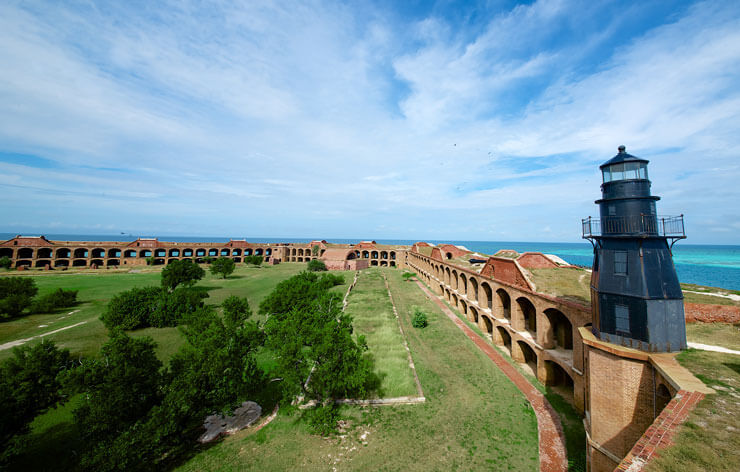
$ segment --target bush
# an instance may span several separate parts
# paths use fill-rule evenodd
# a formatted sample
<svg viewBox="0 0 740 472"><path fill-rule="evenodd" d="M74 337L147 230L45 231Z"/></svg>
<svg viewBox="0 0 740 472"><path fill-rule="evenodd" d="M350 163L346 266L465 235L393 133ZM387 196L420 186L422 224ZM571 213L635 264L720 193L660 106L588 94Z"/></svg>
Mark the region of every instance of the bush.
<svg viewBox="0 0 740 472"><path fill-rule="evenodd" d="M50 313L60 308L70 307L76 304L78 291L76 290L65 290L60 288L55 291L40 297L33 301L30 311L34 313Z"/></svg>
<svg viewBox="0 0 740 472"><path fill-rule="evenodd" d="M304 416L307 420L313 432L322 436L329 436L329 435L337 432L337 423L340 418L338 408L335 404L331 403L327 405L321 405L305 410Z"/></svg>
<svg viewBox="0 0 740 472"><path fill-rule="evenodd" d="M210 267L210 272L215 275L220 274L225 279L233 272L235 267L235 263L232 259L225 257L220 257L213 261Z"/></svg>
<svg viewBox="0 0 740 472"><path fill-rule="evenodd" d="M0 318L10 318L18 316L27 308L31 306L33 298L36 294L38 290L34 280L28 277L4 277L0 279Z"/></svg>
<svg viewBox="0 0 740 472"><path fill-rule="evenodd" d="M249 264L256 266L260 266L263 262L264 258L260 255L252 255L248 256L244 256L244 263Z"/></svg>
<svg viewBox="0 0 740 472"><path fill-rule="evenodd" d="M428 324L428 319L426 314L418 308L415 308L414 313L412 320L412 326L416 328L425 328Z"/></svg>
<svg viewBox="0 0 740 472"><path fill-rule="evenodd" d="M316 272L321 271L325 271L328 269L323 261L316 259L314 259L309 261L307 267L309 271Z"/></svg>
<svg viewBox="0 0 740 472"><path fill-rule="evenodd" d="M406 281L409 281L416 275L412 272L405 272L402 274L402 278Z"/></svg>
<svg viewBox="0 0 740 472"><path fill-rule="evenodd" d="M10 269L12 264L12 260L8 257L6 256L2 256L4 257L0 257L0 268L9 269Z"/></svg>
<svg viewBox="0 0 740 472"><path fill-rule="evenodd" d="M166 266L161 273L161 280L162 286L170 290L174 290L178 285L191 286L204 277L205 272L201 267L189 260L175 260Z"/></svg>
<svg viewBox="0 0 740 472"><path fill-rule="evenodd" d="M207 297L207 292L196 288L180 288L170 292L160 287L147 287L143 288L136 288L120 293L112 298L101 318L106 327L110 329L119 328L125 330L132 330L151 326L156 327L175 326L190 314L203 307L203 299Z"/></svg>

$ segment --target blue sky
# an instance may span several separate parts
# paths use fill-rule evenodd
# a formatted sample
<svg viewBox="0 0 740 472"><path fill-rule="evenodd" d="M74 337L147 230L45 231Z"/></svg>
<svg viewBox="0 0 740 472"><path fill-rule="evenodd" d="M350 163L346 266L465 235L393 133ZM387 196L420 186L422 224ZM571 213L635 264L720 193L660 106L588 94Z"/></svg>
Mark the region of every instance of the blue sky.
<svg viewBox="0 0 740 472"><path fill-rule="evenodd" d="M265 2L112 1L16 2L0 3L0 232L209 236L546 241L579 241L581 218L599 213L593 201L600 197L598 165L612 157L619 145L650 161L650 175L661 215L685 214L689 243L740 244L740 3L733 1L682 2L654 1L423 2L386 0L375 2L285 1Z"/></svg>

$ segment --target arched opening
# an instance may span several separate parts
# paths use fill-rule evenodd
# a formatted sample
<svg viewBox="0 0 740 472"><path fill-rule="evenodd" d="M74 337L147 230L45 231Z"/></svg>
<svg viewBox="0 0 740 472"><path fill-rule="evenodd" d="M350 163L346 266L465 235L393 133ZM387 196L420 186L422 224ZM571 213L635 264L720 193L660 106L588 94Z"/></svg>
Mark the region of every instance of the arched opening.
<svg viewBox="0 0 740 472"><path fill-rule="evenodd" d="M452 278L451 283L452 287L454 290L458 290L459 282L459 280L457 272L454 269L451 274L452 274Z"/></svg>
<svg viewBox="0 0 740 472"><path fill-rule="evenodd" d="M255 251L255 255L263 255L263 249L261 248L257 248Z"/></svg>
<svg viewBox="0 0 740 472"><path fill-rule="evenodd" d="M61 260L56 260L54 265L56 266L54 267L69 267L71 261L64 259Z"/></svg>
<svg viewBox="0 0 740 472"><path fill-rule="evenodd" d="M571 403L573 403L574 389L574 383L572 378L564 368L557 363L546 359L545 364L546 378L545 383L549 389L551 389Z"/></svg>
<svg viewBox="0 0 740 472"><path fill-rule="evenodd" d="M446 259L451 260L453 256L452 257L452 253L448 252L445 255Z"/></svg>
<svg viewBox="0 0 740 472"><path fill-rule="evenodd" d="M371 260L370 265L373 266L378 266L378 261L376 260Z"/></svg>
<svg viewBox="0 0 740 472"><path fill-rule="evenodd" d="M512 344L512 340L510 335L506 329L500 326L497 327L497 332L500 339L500 342L506 352L511 355Z"/></svg>
<svg viewBox="0 0 740 472"><path fill-rule="evenodd" d="M42 259L50 259L52 256L52 249L48 248L41 248L37 250L37 258Z"/></svg>
<svg viewBox="0 0 740 472"><path fill-rule="evenodd" d="M155 251L155 257L162 258L166 257L166 250L162 249L158 249L156 250Z"/></svg>
<svg viewBox="0 0 740 472"><path fill-rule="evenodd" d="M362 254L362 258L364 259L368 259L370 257L369 252L370 251L363 251Z"/></svg>
<svg viewBox="0 0 740 472"><path fill-rule="evenodd" d="M449 267L447 267L444 269L445 275L445 282L447 285L451 285L451 273Z"/></svg>
<svg viewBox="0 0 740 472"><path fill-rule="evenodd" d="M395 251L391 251L390 254L390 258L391 260L395 260L396 259L396 255Z"/></svg>
<svg viewBox="0 0 740 472"><path fill-rule="evenodd" d="M492 290L490 286L487 282L483 282L481 285L484 295L485 299L484 300L484 305L488 310L492 310Z"/></svg>
<svg viewBox="0 0 740 472"><path fill-rule="evenodd" d="M359 250L356 250L354 251L355 257L359 259L361 256L361 254Z"/></svg>
<svg viewBox="0 0 740 472"><path fill-rule="evenodd" d="M303 262L303 257L297 257L297 262Z"/></svg>
<svg viewBox="0 0 740 472"><path fill-rule="evenodd" d="M377 259L378 257L378 251L372 251L371 256L372 259Z"/></svg>
<svg viewBox="0 0 740 472"><path fill-rule="evenodd" d="M101 248L96 248L92 250L91 257L94 258L104 258L105 256L105 250Z"/></svg>
<svg viewBox="0 0 740 472"><path fill-rule="evenodd" d="M192 249L186 248L187 249L183 249L183 256L186 257L193 257L193 251Z"/></svg>
<svg viewBox="0 0 740 472"><path fill-rule="evenodd" d="M181 260L185 261L192 262L192 259L188 258L185 258Z"/></svg>
<svg viewBox="0 0 740 472"><path fill-rule="evenodd" d="M380 262L380 266L388 266L388 261L384 260L381 260Z"/></svg>
<svg viewBox="0 0 740 472"><path fill-rule="evenodd" d="M181 252L177 249L170 249L169 252L169 257L179 257L180 253Z"/></svg>
<svg viewBox="0 0 740 472"><path fill-rule="evenodd" d="M220 252L220 256L225 257L229 256L230 254L230 250L226 248L222 248Z"/></svg>
<svg viewBox="0 0 740 472"><path fill-rule="evenodd" d="M13 258L13 249L11 248L0 248L0 257L7 257L11 259Z"/></svg>
<svg viewBox="0 0 740 472"><path fill-rule="evenodd" d="M177 259L173 258L172 259L168 259L167 261L167 265L171 264L172 263L177 261Z"/></svg>
<svg viewBox="0 0 740 472"><path fill-rule="evenodd" d="M67 259L71 258L71 250L66 248L61 248L63 249L58 249L56 252L56 258L59 259Z"/></svg>
<svg viewBox="0 0 740 472"><path fill-rule="evenodd" d="M73 267L83 267L87 265L87 261L83 259L78 259L73 261Z"/></svg>
<svg viewBox="0 0 740 472"><path fill-rule="evenodd" d="M468 306L466 302L464 300L460 299L460 310L463 315L467 316L468 314Z"/></svg>
<svg viewBox="0 0 740 472"><path fill-rule="evenodd" d="M271 256L272 252L272 249L271 248L267 248L265 251L265 255L267 256Z"/></svg>
<svg viewBox="0 0 740 472"><path fill-rule="evenodd" d="M457 308L458 304L458 298L456 294L452 293L451 295L451 299L453 307L456 308Z"/></svg>
<svg viewBox="0 0 740 472"><path fill-rule="evenodd" d="M232 249L232 256L241 256L241 249L236 248L238 249Z"/></svg>
<svg viewBox="0 0 740 472"><path fill-rule="evenodd" d="M483 315L481 316L482 322L482 327L484 328L485 332L491 336L493 335L493 323L487 316Z"/></svg>
<svg viewBox="0 0 740 472"><path fill-rule="evenodd" d="M121 257L121 250L117 248L113 248L108 250L108 257L111 258L117 258Z"/></svg>
<svg viewBox="0 0 740 472"><path fill-rule="evenodd" d="M460 273L459 278L459 282L460 288L459 292L464 295L467 296L467 294L468 284L466 275L464 273Z"/></svg>
<svg viewBox="0 0 740 472"><path fill-rule="evenodd" d="M136 256L136 251L134 250L126 250L124 253L124 258L135 258Z"/></svg>
<svg viewBox="0 0 740 472"><path fill-rule="evenodd" d="M390 265L391 267L395 267L396 265L395 261L390 261Z"/></svg>
<svg viewBox="0 0 740 472"><path fill-rule="evenodd" d="M32 261L30 260L18 260L16 263L16 267L31 267L32 265Z"/></svg>
<svg viewBox="0 0 740 472"><path fill-rule="evenodd" d="M469 281L470 291L468 298L471 300L478 302L478 284L477 280L473 277L470 277Z"/></svg>
<svg viewBox="0 0 740 472"><path fill-rule="evenodd" d="M196 257L205 257L206 255L206 250L204 249L197 249L196 252Z"/></svg>
<svg viewBox="0 0 740 472"><path fill-rule="evenodd" d="M118 266L120 265L120 261L117 259L109 259L107 262L107 266Z"/></svg>
<svg viewBox="0 0 740 472"><path fill-rule="evenodd" d="M29 248L22 248L18 250L18 258L21 259L29 259L33 258L33 249Z"/></svg>
<svg viewBox="0 0 740 472"><path fill-rule="evenodd" d="M218 254L218 249L214 248L210 248L208 252L208 256L211 257L216 257Z"/></svg>
<svg viewBox="0 0 740 472"><path fill-rule="evenodd" d="M304 254L304 249L300 248L302 249L298 249L298 254L299 256L303 256Z"/></svg>
<svg viewBox="0 0 740 472"><path fill-rule="evenodd" d="M656 392L656 396L655 400L656 404L656 414L659 414L671 400L671 395L669 390L665 384L661 383L657 387Z"/></svg>
<svg viewBox="0 0 740 472"><path fill-rule="evenodd" d="M157 258L153 260L153 265L163 265L165 264L165 260L161 258Z"/></svg>
<svg viewBox="0 0 740 472"><path fill-rule="evenodd" d="M518 321L518 325L515 329L523 328L529 332L534 336L536 335L536 311L534 305L526 297L520 297L516 300L518 309L518 316L522 317Z"/></svg>
<svg viewBox="0 0 740 472"><path fill-rule="evenodd" d="M252 249L250 248L248 248L244 250L244 255L247 256L251 256L252 254ZM290 252L291 251L288 251L288 255Z"/></svg>
<svg viewBox="0 0 740 472"><path fill-rule="evenodd" d="M532 375L536 377L537 373L537 356L534 350L526 342L519 340L521 341L517 341L517 345L521 352L523 362L520 361L525 369L525 370L529 370Z"/></svg>
<svg viewBox="0 0 740 472"><path fill-rule="evenodd" d="M139 257L143 258L146 257L150 257L152 256L152 252L149 250L141 250L139 253Z"/></svg>
<svg viewBox="0 0 740 472"><path fill-rule="evenodd" d="M88 256L88 250L85 248L76 248L74 251L74 258L87 258Z"/></svg>
<svg viewBox="0 0 740 472"><path fill-rule="evenodd" d="M386 251L381 251L380 254L381 259L388 259L388 252Z"/></svg>
<svg viewBox="0 0 740 472"><path fill-rule="evenodd" d="M479 323L479 316L478 312L475 307L471 306L469 307L470 315L470 320L477 324Z"/></svg>
<svg viewBox="0 0 740 472"><path fill-rule="evenodd" d="M239 257L232 257L232 258L235 263L239 263L241 262L241 258Z"/></svg>
<svg viewBox="0 0 740 472"><path fill-rule="evenodd" d="M572 324L562 312L554 308L548 308L544 312L550 325L543 346L547 349L555 348L573 350L573 331Z"/></svg>
<svg viewBox="0 0 740 472"><path fill-rule="evenodd" d="M502 317L510 321L511 321L511 301L509 296L507 292L503 289L498 289L496 292L497 295L496 300L496 309L493 313L498 317Z"/></svg>
<svg viewBox="0 0 740 472"><path fill-rule="evenodd" d="M37 260L35 264L35 267L46 267L47 265L49 266L51 265L51 261L49 260Z"/></svg>
<svg viewBox="0 0 740 472"><path fill-rule="evenodd" d="M104 266L104 263L102 259L93 259L92 261L91 259L90 266L92 268L98 268Z"/></svg>

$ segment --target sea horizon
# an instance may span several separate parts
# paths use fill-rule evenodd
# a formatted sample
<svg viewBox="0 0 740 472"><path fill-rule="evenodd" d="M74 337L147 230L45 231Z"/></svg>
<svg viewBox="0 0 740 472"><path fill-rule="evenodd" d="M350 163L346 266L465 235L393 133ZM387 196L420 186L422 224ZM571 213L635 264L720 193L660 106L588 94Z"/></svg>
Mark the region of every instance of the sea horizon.
<svg viewBox="0 0 740 472"><path fill-rule="evenodd" d="M691 244L680 241L673 247L674 264L681 282L722 288L732 290L740 290L740 245ZM423 241L435 244L445 243L464 246L471 251L491 255L502 249L510 249L519 252L539 252L556 255L571 264L588 267L592 266L593 256L593 249L591 244L585 241L581 242L482 241L466 240L438 240L428 239ZM305 243L319 238L242 237L151 235L117 234L50 234L43 234L48 240L75 241L130 241L140 237L145 238L156 238L163 241L180 242L227 242L231 240L245 240L249 242L283 243ZM422 240L394 239L374 239L378 244L390 244L409 245ZM330 243L344 244L355 243L368 238L321 238ZM9 233L0 233L0 240L11 239L20 233ZM37 233L21 233L25 236L41 236Z"/></svg>

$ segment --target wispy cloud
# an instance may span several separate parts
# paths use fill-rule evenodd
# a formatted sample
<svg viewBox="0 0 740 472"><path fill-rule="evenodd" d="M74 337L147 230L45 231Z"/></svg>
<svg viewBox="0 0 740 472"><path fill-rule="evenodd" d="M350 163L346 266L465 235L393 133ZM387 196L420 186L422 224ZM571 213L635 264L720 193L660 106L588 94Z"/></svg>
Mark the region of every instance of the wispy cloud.
<svg viewBox="0 0 740 472"><path fill-rule="evenodd" d="M420 10L387 3L383 6L310 0L303 2L219 2L99 3L7 2L0 5L0 177L6 196L0 206L15 230L40 227L40 221L55 221L58 229L127 227L145 232L245 235L486 239L577 240L578 218L594 213L599 190L597 164L611 157L619 143L650 161L655 193L662 194L661 211L691 214L689 232L696 242L738 242L734 232L705 231L709 220L739 225L740 217L723 210L740 199L737 130L740 120L740 9L735 2L715 1L684 3L541 1L504 9L480 1L473 16L441 4Z"/></svg>

